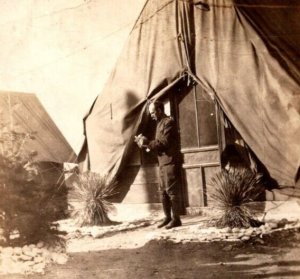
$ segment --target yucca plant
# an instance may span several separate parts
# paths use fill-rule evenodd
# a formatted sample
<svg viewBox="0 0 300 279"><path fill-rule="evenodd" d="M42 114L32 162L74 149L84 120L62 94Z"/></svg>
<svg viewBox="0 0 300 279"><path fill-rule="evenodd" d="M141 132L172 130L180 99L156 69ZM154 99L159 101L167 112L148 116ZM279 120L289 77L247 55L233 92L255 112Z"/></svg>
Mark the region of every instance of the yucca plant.
<svg viewBox="0 0 300 279"><path fill-rule="evenodd" d="M262 175L255 173L248 169L244 168L232 168L228 170L223 170L213 176L211 180L211 183L214 190L211 196L222 215L216 220L216 225L219 227L244 227L257 226L261 224L256 218L256 211L250 206L252 202L256 201L259 196L263 193L264 187L261 181Z"/></svg>
<svg viewBox="0 0 300 279"><path fill-rule="evenodd" d="M76 205L71 213L71 215L76 221L80 226L84 226L103 225L112 223L107 214L113 210L114 210L114 206L108 199L116 194L115 189L115 184L108 180L107 176L102 176L99 174L91 172L86 172L78 175L78 180L74 183L74 187L72 196L72 200L76 203Z"/></svg>

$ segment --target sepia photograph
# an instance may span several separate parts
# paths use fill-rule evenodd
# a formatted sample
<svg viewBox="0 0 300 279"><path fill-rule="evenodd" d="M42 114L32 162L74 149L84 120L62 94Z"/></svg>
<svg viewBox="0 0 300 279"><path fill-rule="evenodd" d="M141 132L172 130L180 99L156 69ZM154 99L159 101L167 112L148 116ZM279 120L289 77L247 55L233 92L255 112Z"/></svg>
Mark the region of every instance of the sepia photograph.
<svg viewBox="0 0 300 279"><path fill-rule="evenodd" d="M300 0L17 0L0 0L0 189L0 279L126 279L155 278L159 279L242 278L300 278Z"/></svg>

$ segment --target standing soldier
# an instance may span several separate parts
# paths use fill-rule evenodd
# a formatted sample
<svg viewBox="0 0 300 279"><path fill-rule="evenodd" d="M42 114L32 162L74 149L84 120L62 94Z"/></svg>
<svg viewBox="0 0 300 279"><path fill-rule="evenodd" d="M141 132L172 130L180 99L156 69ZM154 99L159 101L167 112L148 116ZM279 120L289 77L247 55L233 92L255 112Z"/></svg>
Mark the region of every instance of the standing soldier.
<svg viewBox="0 0 300 279"><path fill-rule="evenodd" d="M149 111L151 118L157 122L155 140L149 140L141 134L135 139L140 148L146 148L157 153L159 166L160 189L162 193L162 203L165 216L164 220L157 226L160 228L166 226L166 230L171 228L181 226L180 213L180 204L178 195L179 193L179 186L177 174L178 146L176 128L176 124L173 118L167 116L164 111L164 104L159 101L155 101L149 104Z"/></svg>

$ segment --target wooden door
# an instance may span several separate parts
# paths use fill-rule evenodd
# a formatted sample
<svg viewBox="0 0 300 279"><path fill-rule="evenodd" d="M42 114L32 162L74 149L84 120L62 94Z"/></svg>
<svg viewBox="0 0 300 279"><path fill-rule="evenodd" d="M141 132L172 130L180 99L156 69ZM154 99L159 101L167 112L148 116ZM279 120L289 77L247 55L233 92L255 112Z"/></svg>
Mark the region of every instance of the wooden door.
<svg viewBox="0 0 300 279"><path fill-rule="evenodd" d="M212 175L220 169L220 162L218 134L218 126L219 121L215 104L208 94L204 91L200 85L196 85L183 89L177 89L174 107L177 120L180 142L180 147L182 159L182 175L184 202L187 209L195 207L201 207L211 205L210 193L211 195L210 179Z"/></svg>

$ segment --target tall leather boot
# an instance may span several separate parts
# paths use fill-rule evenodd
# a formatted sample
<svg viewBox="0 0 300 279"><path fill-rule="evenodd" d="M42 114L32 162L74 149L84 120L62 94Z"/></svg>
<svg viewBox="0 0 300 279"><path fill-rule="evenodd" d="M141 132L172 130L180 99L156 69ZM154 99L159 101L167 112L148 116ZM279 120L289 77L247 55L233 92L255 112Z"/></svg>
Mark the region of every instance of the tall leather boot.
<svg viewBox="0 0 300 279"><path fill-rule="evenodd" d="M167 195L163 194L162 197L162 201L163 209L165 217L163 221L157 226L157 228L161 228L167 225L171 220L171 203L169 197Z"/></svg>
<svg viewBox="0 0 300 279"><path fill-rule="evenodd" d="M172 213L172 219L166 227L166 229L170 229L176 227L178 227L182 225L180 218L180 207L179 203L177 199L171 199L171 203Z"/></svg>

